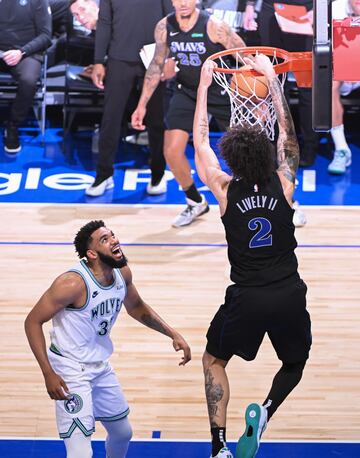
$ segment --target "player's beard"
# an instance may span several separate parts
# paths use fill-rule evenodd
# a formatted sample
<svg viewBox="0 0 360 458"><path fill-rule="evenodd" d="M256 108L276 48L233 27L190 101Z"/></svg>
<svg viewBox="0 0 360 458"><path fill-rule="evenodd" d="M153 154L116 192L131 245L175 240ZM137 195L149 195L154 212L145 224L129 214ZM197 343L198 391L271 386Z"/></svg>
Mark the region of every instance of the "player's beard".
<svg viewBox="0 0 360 458"><path fill-rule="evenodd" d="M120 260L116 260L110 256L106 255L102 253L98 252L99 257L102 262L108 266L112 268L121 268L126 266L128 262L128 261L125 255L123 254L121 259Z"/></svg>

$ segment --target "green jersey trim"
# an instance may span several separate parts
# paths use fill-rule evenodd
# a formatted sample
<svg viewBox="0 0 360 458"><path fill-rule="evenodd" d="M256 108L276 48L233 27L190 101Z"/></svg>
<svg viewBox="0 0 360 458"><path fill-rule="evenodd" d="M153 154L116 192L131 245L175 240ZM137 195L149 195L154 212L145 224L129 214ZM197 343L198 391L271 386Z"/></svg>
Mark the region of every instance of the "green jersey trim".
<svg viewBox="0 0 360 458"><path fill-rule="evenodd" d="M52 352L57 355L63 357L63 356L56 346L52 343L51 342L50 348L49 348L51 352Z"/></svg>
<svg viewBox="0 0 360 458"><path fill-rule="evenodd" d="M82 278L83 279L86 286L87 294L86 301L84 305L80 307L75 307L70 305L65 308L66 310L71 311L81 311L85 309L88 305L90 301L90 289L86 278L82 272L78 270L74 269L72 269L68 271L71 272L73 272L79 274Z"/></svg>
<svg viewBox="0 0 360 458"><path fill-rule="evenodd" d="M99 283L88 266L85 260L84 259L80 261L80 263L85 269L91 278L95 283L98 287L104 290L108 290L112 288L115 284L116 283L116 279L113 275L113 278L114 280L112 284L108 286L104 286Z"/></svg>
<svg viewBox="0 0 360 458"><path fill-rule="evenodd" d="M78 427L83 434L87 437L91 436L95 431L95 427L92 428L88 430L82 423L80 419L79 418L75 418L67 432L63 433L59 433L59 437L63 439L71 437L72 434L77 427Z"/></svg>
<svg viewBox="0 0 360 458"><path fill-rule="evenodd" d="M129 413L130 411L128 407L123 413L113 416L109 417L95 417L95 420L98 421L110 422L119 420L124 418L129 415Z"/></svg>

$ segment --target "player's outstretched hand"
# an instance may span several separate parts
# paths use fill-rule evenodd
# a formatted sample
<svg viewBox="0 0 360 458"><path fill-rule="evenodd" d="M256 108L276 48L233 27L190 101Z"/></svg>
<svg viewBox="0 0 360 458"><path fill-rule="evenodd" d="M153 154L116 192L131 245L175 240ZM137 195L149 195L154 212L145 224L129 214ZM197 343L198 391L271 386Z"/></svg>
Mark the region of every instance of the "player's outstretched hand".
<svg viewBox="0 0 360 458"><path fill-rule="evenodd" d="M191 351L189 346L183 337L178 333L176 333L173 339L173 346L176 352L182 350L184 354L182 358L182 361L178 364L180 365L184 365L191 360Z"/></svg>
<svg viewBox="0 0 360 458"><path fill-rule="evenodd" d="M207 88L212 84L214 68L217 66L215 62L211 60L208 60L204 62L201 71L200 86L202 86Z"/></svg>
<svg viewBox="0 0 360 458"><path fill-rule="evenodd" d="M251 68L264 75L265 77L270 78L277 75L276 74L273 65L270 60L269 57L263 54L258 54L254 56L248 55L243 57L244 63L251 66Z"/></svg>

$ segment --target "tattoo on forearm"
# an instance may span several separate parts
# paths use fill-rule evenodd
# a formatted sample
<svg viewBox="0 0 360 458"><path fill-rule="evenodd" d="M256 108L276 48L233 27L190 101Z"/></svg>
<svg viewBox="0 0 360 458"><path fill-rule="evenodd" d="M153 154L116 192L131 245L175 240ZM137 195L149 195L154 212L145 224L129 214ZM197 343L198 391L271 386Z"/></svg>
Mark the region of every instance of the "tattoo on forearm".
<svg viewBox="0 0 360 458"><path fill-rule="evenodd" d="M166 23L162 19L157 25L155 31L155 38L156 44L155 53L153 58L145 74L144 83L143 96L146 102L148 102L157 86L159 84L165 61L169 52L166 41Z"/></svg>
<svg viewBox="0 0 360 458"><path fill-rule="evenodd" d="M277 144L277 157L279 168L290 181L295 182L295 177L299 162L299 148L295 130L290 110L284 95L283 90L279 81L276 77L269 81L269 86L279 126L279 136Z"/></svg>
<svg viewBox="0 0 360 458"><path fill-rule="evenodd" d="M224 390L221 384L214 383L214 378L212 374L210 369L205 370L205 388L208 410L211 427L218 427L219 423L216 418L218 415L219 408L218 404L222 399L224 394Z"/></svg>
<svg viewBox="0 0 360 458"><path fill-rule="evenodd" d="M207 142L209 138L209 129L208 120L206 116L204 115L200 120L200 122L199 127L200 127L199 131L201 140L201 142Z"/></svg>
<svg viewBox="0 0 360 458"><path fill-rule="evenodd" d="M233 31L228 24L224 23L221 23L217 28L217 37L219 42L227 49L242 47L246 46L242 38Z"/></svg>
<svg viewBox="0 0 360 458"><path fill-rule="evenodd" d="M169 333L165 326L155 317L148 314L143 314L140 319L141 322L148 327L157 331L165 335L169 336Z"/></svg>

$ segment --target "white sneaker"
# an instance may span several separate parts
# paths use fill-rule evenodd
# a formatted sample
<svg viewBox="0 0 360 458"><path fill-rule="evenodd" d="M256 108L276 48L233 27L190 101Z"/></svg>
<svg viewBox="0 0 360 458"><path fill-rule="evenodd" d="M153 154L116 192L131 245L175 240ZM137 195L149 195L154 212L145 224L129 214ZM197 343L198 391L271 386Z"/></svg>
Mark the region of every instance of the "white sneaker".
<svg viewBox="0 0 360 458"><path fill-rule="evenodd" d="M293 204L293 208L295 211L294 215L293 216L293 223L295 227L302 227L307 223L307 219L305 214L300 208L299 202L298 201L294 201Z"/></svg>
<svg viewBox="0 0 360 458"><path fill-rule="evenodd" d="M149 182L146 188L147 193L150 195L159 195L167 192L167 179L164 172L164 174L163 176L158 184L153 186L151 183L151 181Z"/></svg>
<svg viewBox="0 0 360 458"><path fill-rule="evenodd" d="M185 226L190 224L198 217L208 212L209 211L209 207L204 195L201 194L202 200L200 203L195 202L190 199L186 198L187 205L186 209L179 214L175 219L172 224L173 227L180 227Z"/></svg>
<svg viewBox="0 0 360 458"><path fill-rule="evenodd" d="M85 194L89 196L96 197L103 195L106 190L111 189L114 187L114 183L113 178L112 176L102 181L98 184L96 184L96 179L93 184L85 190Z"/></svg>
<svg viewBox="0 0 360 458"><path fill-rule="evenodd" d="M328 167L328 172L332 174L338 175L342 175L346 172L346 168L350 166L351 164L351 151L345 149L343 150L335 150L333 159L330 163Z"/></svg>
<svg viewBox="0 0 360 458"><path fill-rule="evenodd" d="M148 134L146 131L145 132L141 132L133 135L127 136L125 137L125 141L128 143L135 144L141 146L145 146L149 145Z"/></svg>
<svg viewBox="0 0 360 458"><path fill-rule="evenodd" d="M210 456L210 458L233 458L233 456L229 448L227 447L223 447L215 457Z"/></svg>

